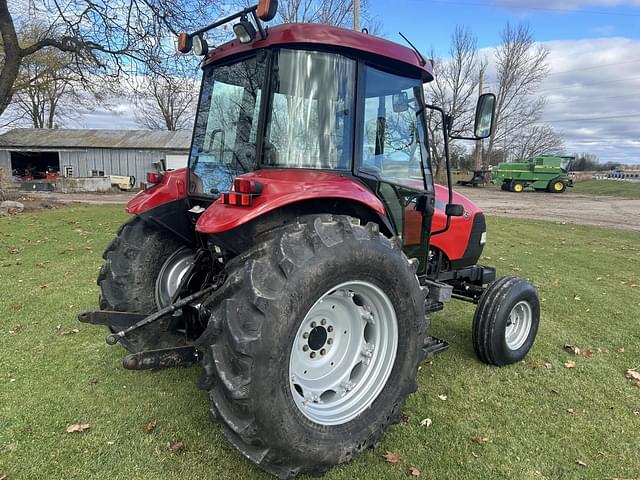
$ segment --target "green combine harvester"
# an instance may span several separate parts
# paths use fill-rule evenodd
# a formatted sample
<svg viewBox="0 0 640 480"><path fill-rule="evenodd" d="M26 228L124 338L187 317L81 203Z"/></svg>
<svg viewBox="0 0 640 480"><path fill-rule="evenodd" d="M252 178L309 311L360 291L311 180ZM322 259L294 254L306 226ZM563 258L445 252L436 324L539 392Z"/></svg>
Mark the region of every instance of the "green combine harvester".
<svg viewBox="0 0 640 480"><path fill-rule="evenodd" d="M573 187L573 181L568 175L568 169L574 157L548 155L540 155L521 162L505 163L500 163L493 172L492 183L500 183L502 191L509 191L519 193L529 186L538 191L544 191L556 193L563 193L567 187Z"/></svg>

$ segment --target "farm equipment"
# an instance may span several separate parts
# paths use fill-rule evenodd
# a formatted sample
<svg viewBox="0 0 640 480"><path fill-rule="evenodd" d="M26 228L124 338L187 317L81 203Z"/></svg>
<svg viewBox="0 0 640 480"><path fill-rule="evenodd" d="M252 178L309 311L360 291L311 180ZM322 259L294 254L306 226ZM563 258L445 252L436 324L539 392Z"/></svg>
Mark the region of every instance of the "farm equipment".
<svg viewBox="0 0 640 480"><path fill-rule="evenodd" d="M491 177L491 170L474 170L471 179L467 180L458 180L456 185L462 186L479 187L483 187L487 185L490 181Z"/></svg>
<svg viewBox="0 0 640 480"><path fill-rule="evenodd" d="M541 155L522 162L500 163L493 172L492 183L501 183L501 190L519 193L529 186L538 191L545 191L555 193L563 193L567 187L573 187L573 181L568 175L569 164L575 158L549 155Z"/></svg>
<svg viewBox="0 0 640 480"><path fill-rule="evenodd" d="M127 206L133 215L104 253L105 262L98 277L101 311L80 313L81 321L110 327L106 342L130 350L123 363L127 369L153 369L202 363L199 387L208 391L211 416L223 424L225 436L244 456L269 473L285 478L303 473L319 474L377 444L388 426L401 420L406 396L415 391L419 362L447 349L448 343L428 335L430 316L453 298L477 304L473 322L473 346L481 361L502 367L525 357L535 340L540 312L536 290L529 282L511 275L496 279L495 269L477 264L487 238L483 212L466 198L452 191L450 176L446 187L433 184L425 122L427 109L441 116L446 149L451 120L440 107L426 104L422 86L433 79L432 66L419 52L367 34L323 25L286 24L267 29L262 24L275 16L275 1L263 1L191 34L180 34L179 49L204 55L202 84L188 169L149 172L145 187ZM490 135L495 97L487 93L479 98L473 140ZM236 19L236 40L209 51L202 33Z"/></svg>

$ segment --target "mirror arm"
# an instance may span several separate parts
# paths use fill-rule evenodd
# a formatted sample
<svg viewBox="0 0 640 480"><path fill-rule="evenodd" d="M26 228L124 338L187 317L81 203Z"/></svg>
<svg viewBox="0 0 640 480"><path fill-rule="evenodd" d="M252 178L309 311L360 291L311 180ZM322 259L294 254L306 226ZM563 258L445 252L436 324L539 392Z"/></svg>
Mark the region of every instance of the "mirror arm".
<svg viewBox="0 0 640 480"><path fill-rule="evenodd" d="M442 116L443 127L444 146L445 162L447 177L448 199L448 204L453 204L453 194L451 172L449 153L449 135L446 118L446 114L442 108L431 105L425 105L426 108L431 108L440 112ZM446 215L446 224L444 228L431 233L431 236L438 235L446 232L449 230L451 223L451 215Z"/></svg>
<svg viewBox="0 0 640 480"><path fill-rule="evenodd" d="M462 140L466 140L475 141L480 140L480 138L474 137L470 137L454 135L450 135L449 138L451 139Z"/></svg>

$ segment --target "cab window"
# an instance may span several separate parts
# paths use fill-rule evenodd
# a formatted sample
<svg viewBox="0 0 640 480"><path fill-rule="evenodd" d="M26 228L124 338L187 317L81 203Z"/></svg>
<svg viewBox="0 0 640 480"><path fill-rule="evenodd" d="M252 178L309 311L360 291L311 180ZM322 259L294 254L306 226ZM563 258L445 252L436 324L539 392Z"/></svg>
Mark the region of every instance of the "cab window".
<svg viewBox="0 0 640 480"><path fill-rule="evenodd" d="M398 76L367 66L365 76L364 121L362 136L362 157L360 167L361 172L375 176L384 181L417 190L425 190L425 178L423 166L428 164L424 140L424 131L421 119L421 98L422 80Z"/></svg>

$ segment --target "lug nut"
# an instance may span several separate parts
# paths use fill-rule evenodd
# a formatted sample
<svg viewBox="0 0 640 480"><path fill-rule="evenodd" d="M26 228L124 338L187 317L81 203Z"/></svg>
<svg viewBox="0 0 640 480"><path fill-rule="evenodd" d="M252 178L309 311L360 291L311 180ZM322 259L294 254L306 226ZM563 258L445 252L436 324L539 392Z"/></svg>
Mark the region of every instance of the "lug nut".
<svg viewBox="0 0 640 480"><path fill-rule="evenodd" d="M309 350L309 346L308 345L304 345L303 347L303 351L305 351L305 352Z"/></svg>
<svg viewBox="0 0 640 480"><path fill-rule="evenodd" d="M317 324L314 320L312 323L311 321L311 327L314 328L318 325Z"/></svg>
<svg viewBox="0 0 640 480"><path fill-rule="evenodd" d="M331 345L333 343L333 339L331 338L330 338L327 340L327 344Z"/></svg>
<svg viewBox="0 0 640 480"><path fill-rule="evenodd" d="M325 355L326 354L326 350L325 349L321 349L320 353L321 355Z"/></svg>
<svg viewBox="0 0 640 480"><path fill-rule="evenodd" d="M332 332L333 330L333 326L330 326L327 328L328 332Z"/></svg>
<svg viewBox="0 0 640 480"><path fill-rule="evenodd" d="M321 321L321 325L325 325L327 323L326 319L323 318Z"/></svg>
<svg viewBox="0 0 640 480"><path fill-rule="evenodd" d="M309 337L309 333L308 332L304 332L303 334L303 338L307 339Z"/></svg>
<svg viewBox="0 0 640 480"><path fill-rule="evenodd" d="M316 353L315 352L311 352L310 354L310 358L312 358L312 359L316 357Z"/></svg>

